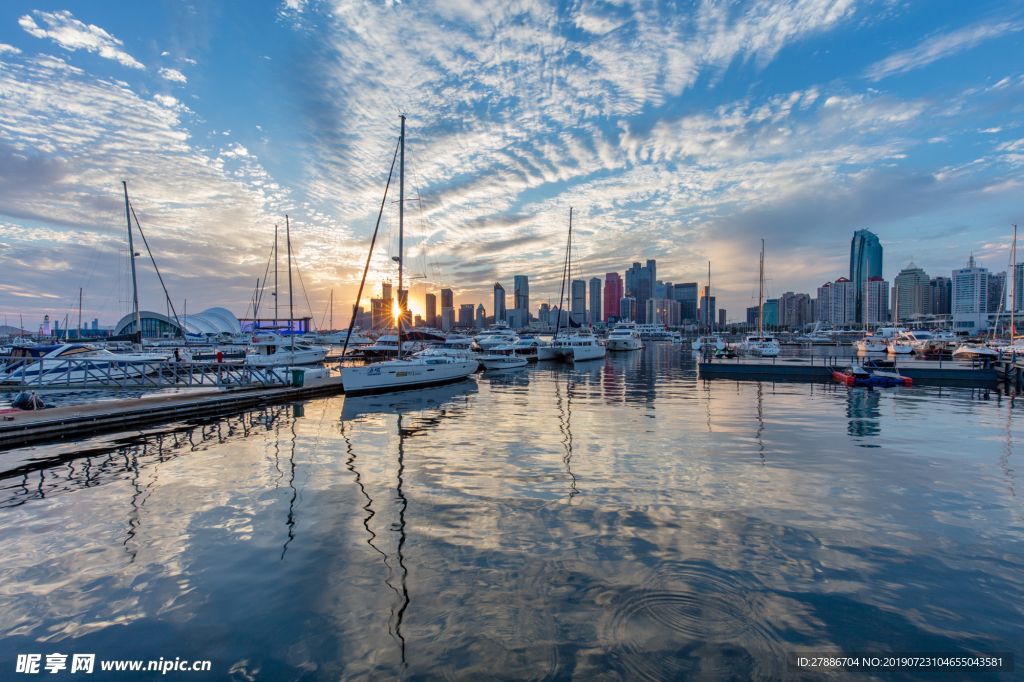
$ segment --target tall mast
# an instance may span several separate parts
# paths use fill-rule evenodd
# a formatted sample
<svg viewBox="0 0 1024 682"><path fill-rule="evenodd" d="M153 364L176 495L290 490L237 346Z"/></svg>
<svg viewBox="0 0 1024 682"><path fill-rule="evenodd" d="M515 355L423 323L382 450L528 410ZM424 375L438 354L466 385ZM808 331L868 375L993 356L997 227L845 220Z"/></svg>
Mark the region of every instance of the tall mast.
<svg viewBox="0 0 1024 682"><path fill-rule="evenodd" d="M567 260L567 280L569 287L569 295L566 299L570 309L569 315L571 315L573 306L572 301L573 296L572 291L571 266L571 243L572 221L572 208L570 208L570 219L568 235ZM571 328L570 322L571 318L567 315L567 337Z"/></svg>
<svg viewBox="0 0 1024 682"><path fill-rule="evenodd" d="M758 326L758 337L763 337L763 286L764 278L763 274L764 262L764 241L762 238L762 246L760 258L759 273L759 303Z"/></svg>
<svg viewBox="0 0 1024 682"><path fill-rule="evenodd" d="M330 295L330 316L329 320L330 328L332 332L334 331L333 324L333 288Z"/></svg>
<svg viewBox="0 0 1024 682"><path fill-rule="evenodd" d="M1016 303L1015 298L1016 272L1016 237L1017 227L1014 223L1014 235L1012 248L1011 265L1011 286L1010 291L1011 307L1010 342L1012 346L1014 341L1015 325L1014 312Z"/></svg>
<svg viewBox="0 0 1024 682"><path fill-rule="evenodd" d="M79 307L78 334L77 335L78 339L80 340L82 336L82 293L83 289L80 286Z"/></svg>
<svg viewBox="0 0 1024 682"><path fill-rule="evenodd" d="M290 237L290 225L288 216L286 214L286 232L287 254L288 273L289 295L289 314L291 347L292 357L292 362L294 365L294 329L293 306L292 283L291 258Z"/></svg>
<svg viewBox="0 0 1024 682"><path fill-rule="evenodd" d="M714 326L714 314L715 312L711 305L711 263L709 260L708 267L708 285L707 296L709 328L709 332L713 334Z"/></svg>
<svg viewBox="0 0 1024 682"><path fill-rule="evenodd" d="M126 209L126 216L128 231L128 237L131 260L131 269L133 292L133 308L136 321L136 332L138 341L141 345L142 340L141 323L138 300L135 257L131 225L131 212L127 189L127 182L123 181Z"/></svg>
<svg viewBox="0 0 1024 682"><path fill-rule="evenodd" d="M404 167L405 145L405 127L406 119L405 115L401 113L400 156L399 221L398 264L399 268L398 289L397 295L398 299L398 309L399 315L396 321L398 341L397 357L401 359L402 351L402 324L404 317L404 312L402 308L403 258L404 220Z"/></svg>
<svg viewBox="0 0 1024 682"><path fill-rule="evenodd" d="M274 273L275 277L274 292L275 305L274 312L274 325L277 326L279 317L278 312L278 242L278 225L275 224L274 257L275 268Z"/></svg>

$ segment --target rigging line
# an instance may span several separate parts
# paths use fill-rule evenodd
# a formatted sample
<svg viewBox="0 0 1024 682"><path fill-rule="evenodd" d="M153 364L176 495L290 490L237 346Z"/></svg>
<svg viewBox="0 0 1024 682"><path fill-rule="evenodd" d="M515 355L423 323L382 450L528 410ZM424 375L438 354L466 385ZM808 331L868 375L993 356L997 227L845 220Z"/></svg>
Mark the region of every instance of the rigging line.
<svg viewBox="0 0 1024 682"><path fill-rule="evenodd" d="M345 425L342 421L341 428L342 437L346 444L346 451L350 458L345 462L346 466L355 476L356 483L367 502L362 508L368 514L363 520L363 525L370 537L366 540L368 544L383 557L385 566L390 569L387 564L387 554L378 548L373 542L377 536L370 527L370 522L376 514L372 507L373 501L367 492L366 488L361 479L361 475L355 467L355 463L356 455L353 449L351 440L345 430Z"/></svg>
<svg viewBox="0 0 1024 682"><path fill-rule="evenodd" d="M401 136L396 146L384 193L382 200L379 214L371 242L369 251L361 282L358 291L356 300L354 304L349 327L346 337L341 356L343 358L347 349L358 311L359 305L371 259L385 205L386 199L398 152L401 141Z"/></svg>
<svg viewBox="0 0 1024 682"><path fill-rule="evenodd" d="M299 279L300 283L300 287L302 290L303 296L307 305L307 309L310 314L310 320L314 319L314 314L310 305L308 297L304 288L304 285L299 267L297 261L295 264L295 269Z"/></svg>
<svg viewBox="0 0 1024 682"><path fill-rule="evenodd" d="M148 243L134 210L134 206L129 202L129 206L132 216L135 220L136 225L142 237L148 253L150 257L159 280L164 291L167 302L170 307L179 329L184 336L184 329L177 314L172 300L169 295ZM139 334L141 340L141 330L137 330Z"/></svg>
<svg viewBox="0 0 1024 682"><path fill-rule="evenodd" d="M295 458L296 435L295 430L295 416L291 421L291 446L290 463L291 475L288 486L292 488L292 498L290 502L286 525L288 528L288 538L283 547L281 558L282 562L284 560L287 548L295 536L294 531L296 523L294 512L295 504L298 492L294 485L296 471Z"/></svg>
<svg viewBox="0 0 1024 682"><path fill-rule="evenodd" d="M269 272L269 268L274 256L274 250L272 246L267 263L262 284L261 284L254 312L254 317L256 317L258 311L262 304L262 300Z"/></svg>
<svg viewBox="0 0 1024 682"><path fill-rule="evenodd" d="M401 411L398 411L398 465L396 493L401 502L399 514L399 529L400 535L397 550L398 563L402 570L401 583L403 602L396 615L395 633L401 642L401 652L403 665L407 667L406 656L406 642L401 630L405 612L409 606L410 600L407 584L408 570L405 564L403 551L407 538L405 515L408 505L408 500L402 490L405 466L404 459L404 439L402 435Z"/></svg>

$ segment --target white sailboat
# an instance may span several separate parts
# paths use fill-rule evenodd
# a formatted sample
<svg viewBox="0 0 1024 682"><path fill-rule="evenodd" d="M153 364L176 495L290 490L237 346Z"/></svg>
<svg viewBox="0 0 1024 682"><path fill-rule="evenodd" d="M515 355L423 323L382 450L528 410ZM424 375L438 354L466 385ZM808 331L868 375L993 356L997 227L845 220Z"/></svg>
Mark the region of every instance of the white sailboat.
<svg viewBox="0 0 1024 682"><path fill-rule="evenodd" d="M763 331L764 301L763 297L764 279L764 241L762 238L762 247L760 259L759 284L759 299L758 332L756 336L748 336L744 343L744 348L753 355L764 357L774 357L779 355L780 345L777 340L770 334L766 335Z"/></svg>
<svg viewBox="0 0 1024 682"><path fill-rule="evenodd" d="M342 367L341 372L344 389L347 395L365 393L390 391L460 380L466 378L479 368L479 362L474 358L445 355L416 355L406 358L399 357L395 359L359 367ZM400 154L398 268L399 266L397 313L398 348L401 348L403 310L402 287L403 281L404 197L405 115L401 114L400 140L396 154ZM353 324L372 254L373 243L377 237L375 231L363 278L353 310ZM387 187L381 205L381 214L386 203Z"/></svg>

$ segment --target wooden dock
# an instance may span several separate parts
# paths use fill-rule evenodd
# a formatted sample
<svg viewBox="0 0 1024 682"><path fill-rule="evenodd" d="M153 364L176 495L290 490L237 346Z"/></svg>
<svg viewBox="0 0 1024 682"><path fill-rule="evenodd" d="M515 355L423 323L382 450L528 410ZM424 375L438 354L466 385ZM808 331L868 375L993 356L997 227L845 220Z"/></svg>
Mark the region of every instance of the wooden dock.
<svg viewBox="0 0 1024 682"><path fill-rule="evenodd" d="M32 444L73 440L106 432L129 431L152 425L190 419L218 416L272 404L301 400L343 392L340 377L315 386L296 388L253 388L140 398L4 414L0 423L0 451Z"/></svg>
<svg viewBox="0 0 1024 682"><path fill-rule="evenodd" d="M800 381L832 381L832 370L837 369L842 370L852 358L754 358L748 356L732 359L715 359L698 363L700 378L763 381L785 380ZM914 385L977 388L994 388L1002 377L995 367L986 368L979 364L946 360L915 360L896 361L900 373L913 380Z"/></svg>

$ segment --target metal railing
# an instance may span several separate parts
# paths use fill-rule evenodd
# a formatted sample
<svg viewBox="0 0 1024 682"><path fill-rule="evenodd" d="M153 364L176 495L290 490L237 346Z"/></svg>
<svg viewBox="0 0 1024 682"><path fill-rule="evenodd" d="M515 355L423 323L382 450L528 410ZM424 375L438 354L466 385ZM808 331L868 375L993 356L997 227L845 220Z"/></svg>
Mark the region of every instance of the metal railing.
<svg viewBox="0 0 1024 682"><path fill-rule="evenodd" d="M160 361L139 361L108 359L56 359L19 358L7 360L6 365L0 366L0 385L41 388L50 387L83 387L106 388L148 387L157 388L184 387L204 387L281 386L290 384L290 377L277 374L271 367L259 367L238 363L207 363Z"/></svg>

